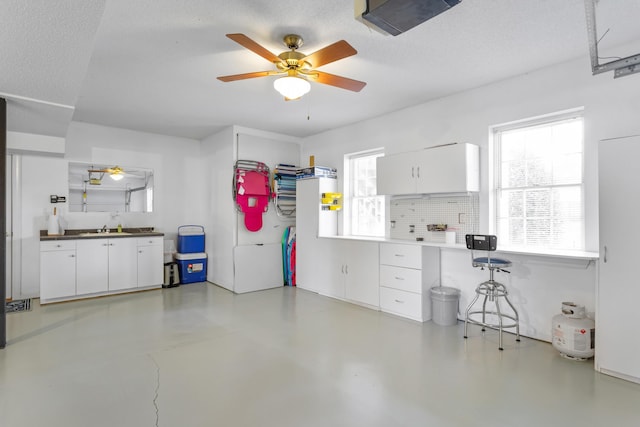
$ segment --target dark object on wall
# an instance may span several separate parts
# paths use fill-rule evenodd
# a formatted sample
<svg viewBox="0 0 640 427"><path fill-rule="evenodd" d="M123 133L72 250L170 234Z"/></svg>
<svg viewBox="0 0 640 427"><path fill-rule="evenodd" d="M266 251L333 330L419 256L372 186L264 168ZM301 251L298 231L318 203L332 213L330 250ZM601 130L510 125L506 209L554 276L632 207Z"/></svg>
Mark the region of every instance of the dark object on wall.
<svg viewBox="0 0 640 427"><path fill-rule="evenodd" d="M6 141L7 132L6 111L6 100L0 97L0 191L0 225L1 229L6 231ZM6 347L6 308L4 302L6 299L6 239L2 239L0 243L0 300L3 304L0 304L0 350Z"/></svg>
<svg viewBox="0 0 640 427"><path fill-rule="evenodd" d="M64 196L50 195L50 203L62 203L66 202L66 196Z"/></svg>
<svg viewBox="0 0 640 427"><path fill-rule="evenodd" d="M399 35L449 9L458 4L462 0L367 0L366 11L362 14L362 18L388 33L395 36Z"/></svg>

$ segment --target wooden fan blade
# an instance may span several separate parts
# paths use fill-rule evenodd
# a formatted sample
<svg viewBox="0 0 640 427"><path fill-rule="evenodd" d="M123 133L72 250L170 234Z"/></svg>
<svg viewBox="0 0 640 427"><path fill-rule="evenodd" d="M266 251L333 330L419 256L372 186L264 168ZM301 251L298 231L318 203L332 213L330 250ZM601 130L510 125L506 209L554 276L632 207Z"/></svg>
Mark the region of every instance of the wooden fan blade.
<svg viewBox="0 0 640 427"><path fill-rule="evenodd" d="M333 86L352 91L357 92L361 90L366 86L365 82L355 80L344 77L331 74L314 70L307 76L312 80L316 82Z"/></svg>
<svg viewBox="0 0 640 427"><path fill-rule="evenodd" d="M357 52L350 44L343 40L337 42L323 48L303 58L303 61L308 62L313 69L329 63L351 56L356 54Z"/></svg>
<svg viewBox="0 0 640 427"><path fill-rule="evenodd" d="M227 37L262 57L269 61L273 63L279 63L284 62L278 56L274 54L245 35L238 33L233 34L226 34Z"/></svg>
<svg viewBox="0 0 640 427"><path fill-rule="evenodd" d="M281 74L280 72L268 71L263 71L259 72L253 72L233 75L225 76L220 76L216 78L224 82L228 82L252 78L269 76L270 75Z"/></svg>

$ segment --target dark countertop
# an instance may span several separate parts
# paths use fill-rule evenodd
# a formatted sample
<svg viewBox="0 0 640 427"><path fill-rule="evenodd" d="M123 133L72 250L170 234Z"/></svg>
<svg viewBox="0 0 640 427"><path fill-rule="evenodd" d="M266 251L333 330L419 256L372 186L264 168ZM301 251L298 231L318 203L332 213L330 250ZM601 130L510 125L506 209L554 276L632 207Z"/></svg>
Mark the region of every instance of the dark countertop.
<svg viewBox="0 0 640 427"><path fill-rule="evenodd" d="M138 228L123 228L122 233L118 233L116 229L110 229L109 232L97 233L97 229L75 229L65 230L64 235L48 235L46 230L40 230L40 241L62 240L81 239L93 239L116 238L154 237L159 237L164 236L164 233L154 231L154 227L140 227Z"/></svg>

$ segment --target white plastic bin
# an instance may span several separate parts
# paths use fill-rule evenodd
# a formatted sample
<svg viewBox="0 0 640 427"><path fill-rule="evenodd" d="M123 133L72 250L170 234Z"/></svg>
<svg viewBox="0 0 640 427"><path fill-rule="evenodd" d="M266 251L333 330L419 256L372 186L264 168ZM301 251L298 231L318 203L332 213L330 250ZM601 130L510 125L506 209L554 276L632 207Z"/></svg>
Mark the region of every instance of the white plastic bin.
<svg viewBox="0 0 640 427"><path fill-rule="evenodd" d="M432 312L432 319L434 323L443 326L448 326L455 325L457 321L458 308L460 292L458 289L438 286L431 288Z"/></svg>

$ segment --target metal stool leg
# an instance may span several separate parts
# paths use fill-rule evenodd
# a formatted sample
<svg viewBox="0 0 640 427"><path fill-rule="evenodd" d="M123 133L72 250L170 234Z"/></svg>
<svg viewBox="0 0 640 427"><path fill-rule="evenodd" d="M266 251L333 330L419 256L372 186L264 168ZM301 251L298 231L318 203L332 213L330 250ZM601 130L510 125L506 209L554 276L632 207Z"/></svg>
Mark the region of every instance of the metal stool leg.
<svg viewBox="0 0 640 427"><path fill-rule="evenodd" d="M496 298L495 301L496 310L498 319L499 333L499 350L501 351L503 350L502 341L503 324L502 315L501 310L500 312L499 298Z"/></svg>
<svg viewBox="0 0 640 427"><path fill-rule="evenodd" d="M519 322L519 315L517 311L513 305L508 298L506 288L504 297L507 303L510 307L513 310L515 319L516 335L516 341L520 343Z"/></svg>
<svg viewBox="0 0 640 427"><path fill-rule="evenodd" d="M476 295L468 306L465 312L465 319L464 336L465 340L467 338L467 334L469 318L469 313L472 307L479 298L480 294L476 292Z"/></svg>

